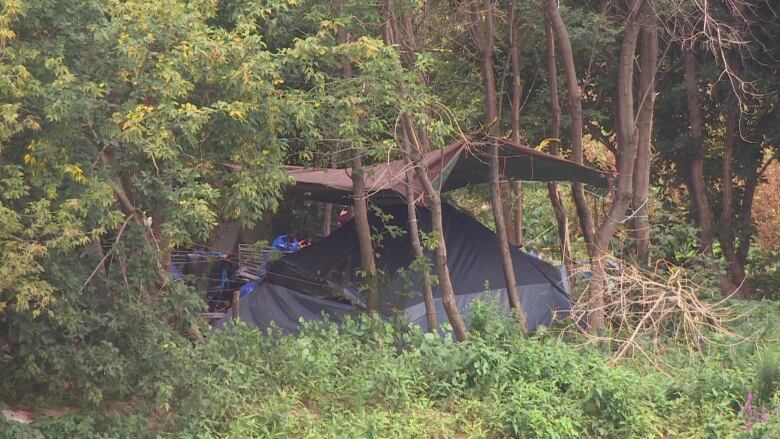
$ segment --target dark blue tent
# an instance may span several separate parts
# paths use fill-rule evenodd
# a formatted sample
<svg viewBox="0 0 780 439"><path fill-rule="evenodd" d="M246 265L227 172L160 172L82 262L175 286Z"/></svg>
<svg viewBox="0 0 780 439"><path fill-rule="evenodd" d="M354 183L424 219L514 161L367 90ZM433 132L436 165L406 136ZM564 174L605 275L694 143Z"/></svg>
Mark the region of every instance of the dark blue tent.
<svg viewBox="0 0 780 439"><path fill-rule="evenodd" d="M354 222L350 221L326 238L270 264L267 278L240 301L240 319L264 329L274 322L285 331L297 331L299 319L316 320L325 315L337 321L347 314L364 310L364 301L356 286L356 273L360 266L360 255ZM446 203L443 207L444 234L449 257L448 264L459 307L464 314L474 300L481 297L493 297L506 305L506 286L499 258L497 237L468 213ZM377 249L377 267L385 274L379 289L383 315L404 312L412 322L423 327L427 326L419 276L407 269L415 257L408 234L396 234L397 230L406 230L407 218L406 207L401 205L383 206L384 213L392 215L392 219L371 216L372 233L383 237ZM559 271L551 265L516 248L511 249L522 304L526 314L529 330L533 330L540 325L550 325L554 320L569 315L570 301ZM418 207L418 218L421 230L431 232L430 212L425 207ZM437 286L433 287L439 322L447 321Z"/></svg>

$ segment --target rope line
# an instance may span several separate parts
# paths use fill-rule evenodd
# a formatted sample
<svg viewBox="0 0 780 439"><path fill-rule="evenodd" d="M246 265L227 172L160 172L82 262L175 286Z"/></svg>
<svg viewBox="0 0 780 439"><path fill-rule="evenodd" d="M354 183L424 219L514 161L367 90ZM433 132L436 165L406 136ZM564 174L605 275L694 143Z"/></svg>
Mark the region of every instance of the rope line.
<svg viewBox="0 0 780 439"><path fill-rule="evenodd" d="M635 209L628 208L632 213L624 218L622 221L618 221L613 218L607 213L606 217L610 220L618 224L624 224L633 218L641 211L648 201L650 197L646 197L642 203Z"/></svg>

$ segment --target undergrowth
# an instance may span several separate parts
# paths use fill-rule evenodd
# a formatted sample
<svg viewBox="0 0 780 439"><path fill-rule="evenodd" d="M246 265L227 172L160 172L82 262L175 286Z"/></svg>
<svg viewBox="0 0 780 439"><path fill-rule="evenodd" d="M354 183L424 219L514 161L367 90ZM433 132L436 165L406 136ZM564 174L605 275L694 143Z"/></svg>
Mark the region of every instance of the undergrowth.
<svg viewBox="0 0 780 439"><path fill-rule="evenodd" d="M780 438L780 359L776 342L734 344L736 340L722 338L705 358L680 350L668 352L668 370L659 371L632 360L609 366L607 348L581 344L582 340L550 330L526 337L489 302L475 305L470 320L472 338L461 344L399 324L363 319L347 322L340 327L329 323L307 324L298 336L286 336L273 329L267 334L240 324L213 334L206 345L194 347L183 339L172 338L161 346L168 370L158 371L153 388L139 389L139 396L131 402L82 406L77 413L55 417L41 417L29 426L0 420L0 438L130 437L237 438L336 437L475 437L572 438L729 437ZM777 303L766 302L750 313L766 319L742 323L752 331L765 327L778 312Z"/></svg>

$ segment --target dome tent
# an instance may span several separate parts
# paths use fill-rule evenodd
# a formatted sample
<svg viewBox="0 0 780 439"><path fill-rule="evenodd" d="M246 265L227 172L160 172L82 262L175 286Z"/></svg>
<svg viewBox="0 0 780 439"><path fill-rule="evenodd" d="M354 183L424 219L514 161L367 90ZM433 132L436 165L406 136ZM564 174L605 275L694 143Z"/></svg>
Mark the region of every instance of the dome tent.
<svg viewBox="0 0 780 439"><path fill-rule="evenodd" d="M328 237L295 253L287 255L269 265L267 278L240 301L239 315L242 320L257 327L266 328L273 322L284 331L297 332L301 320L319 320L325 316L339 322L345 315L365 310L364 299L357 288L358 280L343 276L356 272L360 266L360 254L354 221L350 221ZM478 298L491 297L508 306L506 302L506 285L498 254L496 235L469 214L448 203L444 203L442 212L445 240L448 251L448 264L458 307L462 313L467 313L472 302ZM382 236L380 245L376 247L378 269L384 274L380 287L381 314L387 316L399 312L406 314L410 321L427 330L420 276L407 268L413 262L414 256L409 235L397 231L406 229L407 217L405 205L387 205L382 208L382 215L373 214L370 219L373 233ZM569 315L570 301L559 271L551 265L513 247L511 251L521 301L526 315L529 330L533 331L540 325L550 325L553 321ZM418 218L421 230L428 233L431 229L431 215L427 208L418 206ZM433 289L438 321L442 323L448 320L436 285ZM428 258L433 259L429 251Z"/></svg>

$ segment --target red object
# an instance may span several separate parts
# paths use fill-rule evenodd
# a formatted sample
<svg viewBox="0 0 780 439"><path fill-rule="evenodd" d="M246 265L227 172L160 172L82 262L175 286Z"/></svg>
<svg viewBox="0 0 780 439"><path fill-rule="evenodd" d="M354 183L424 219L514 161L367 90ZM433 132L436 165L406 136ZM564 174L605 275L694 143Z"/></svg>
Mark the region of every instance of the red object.
<svg viewBox="0 0 780 439"><path fill-rule="evenodd" d="M342 210L339 214L338 220L337 221L337 225L340 226L347 222L350 218L351 216L348 210Z"/></svg>

